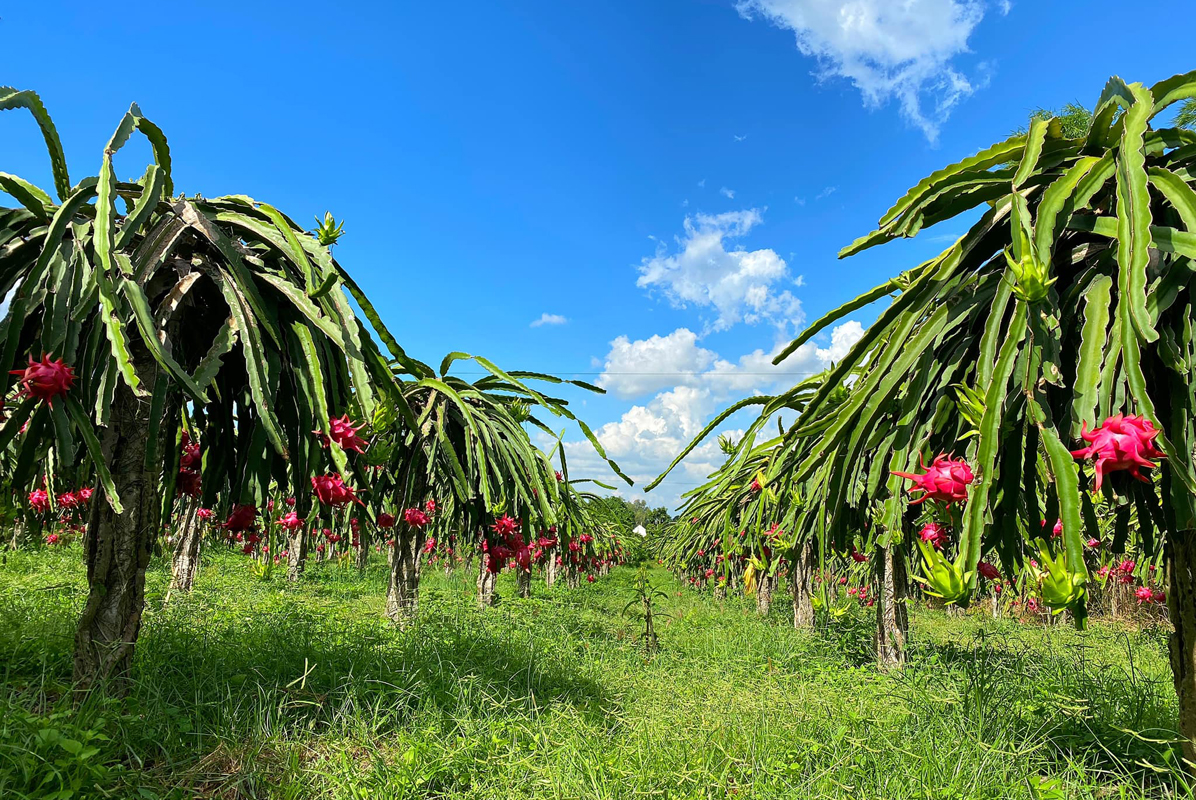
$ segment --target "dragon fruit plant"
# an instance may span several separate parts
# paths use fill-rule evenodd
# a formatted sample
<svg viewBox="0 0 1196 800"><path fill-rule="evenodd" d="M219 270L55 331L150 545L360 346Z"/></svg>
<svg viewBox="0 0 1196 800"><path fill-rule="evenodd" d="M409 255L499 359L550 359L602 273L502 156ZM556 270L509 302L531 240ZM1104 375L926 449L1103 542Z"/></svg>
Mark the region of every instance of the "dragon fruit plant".
<svg viewBox="0 0 1196 800"><path fill-rule="evenodd" d="M811 397L804 382L772 397L744 399L726 413L759 403L762 418L789 413L769 468L769 479L801 487L817 524L804 523L828 544L848 540L879 515L871 529L898 543L915 520L903 489L921 454L958 452L972 473L955 540L962 603L979 587L982 555L1018 570L1035 557L1029 541L1039 536L1046 506L1062 527L1043 566L1050 604L1066 607L1078 625L1086 620L1087 540L1102 538L1082 509L1091 493L1131 502L1164 525L1156 532L1167 562L1165 595L1174 630L1170 653L1187 760L1196 764L1196 486L1193 361L1196 356L1196 304L1191 296L1189 263L1196 255L1196 154L1189 135L1169 128L1176 104L1196 95L1196 71L1146 86L1113 78L1103 87L1082 133L1051 118L1035 119L1027 129L930 174L881 215L877 228L840 251L843 258L969 213L977 216L967 232L939 255L911 267L813 322L773 359L779 365L813 338L879 300L886 302L864 334L822 379Z"/></svg>
<svg viewBox="0 0 1196 800"><path fill-rule="evenodd" d="M921 453L958 451L973 473L956 538L962 602L979 587L982 543L990 543L1001 563L1013 569L1037 560L1044 607L1067 610L1079 626L1086 620L1089 540L1103 538L1084 509L1084 494L1121 498L1165 525L1157 531L1171 584L1164 590L1174 629L1170 652L1187 758L1196 762L1196 465L1195 392L1191 365L1196 353L1196 306L1190 295L1188 262L1196 256L1196 151L1168 128L1175 104L1196 95L1196 72L1144 86L1112 78L1097 98L1091 119L1081 136L1052 119L1036 119L1028 129L931 174L881 216L877 229L842 250L843 258L973 211L980 215L965 235L936 257L903 272L812 323L775 358L778 365L812 338L879 299L888 303L856 344L834 365L817 395L806 401L784 436L793 456L780 456L772 474L811 488L809 506L824 510L823 535L841 542L876 507L884 530L898 536L913 519L901 489ZM1029 543L1040 534L1045 505L1060 522L1061 534L1036 553ZM819 415L832 401L832 389L850 383L850 391L829 422ZM937 482L924 478L922 497L948 499ZM780 408L787 399L783 393L769 403ZM815 444L797 444L802 435L815 438Z"/></svg>
<svg viewBox="0 0 1196 800"><path fill-rule="evenodd" d="M133 104L101 149L97 176L72 181L54 122L35 93L0 87L0 110L23 110L37 122L48 153L54 187L49 192L0 168L0 187L20 205L0 214L0 294L12 296L0 326L4 398L15 399L0 430L0 449L16 448L18 469L8 477L17 491L41 490L39 465L55 464L54 480L67 485L97 485L85 535L89 588L75 635L74 674L81 691L97 684L126 685L144 607L144 576L154 538L182 505L196 526L203 522L193 511L218 505L228 517L228 532L243 526L246 508L263 508L272 480L283 475L307 515L310 477L329 472L360 486L348 456L358 456L356 434L336 425L339 420L371 418L379 402L415 422L389 369L388 360L405 358L365 297L322 243L271 206L240 195L210 199L180 194L173 183L171 152L164 133ZM117 178L113 158L135 133L147 139L153 159L136 182ZM385 357L366 330L367 319L392 352ZM314 428L334 440L327 450L306 433ZM349 294L368 319L357 318ZM202 441L203 458L190 446Z"/></svg>

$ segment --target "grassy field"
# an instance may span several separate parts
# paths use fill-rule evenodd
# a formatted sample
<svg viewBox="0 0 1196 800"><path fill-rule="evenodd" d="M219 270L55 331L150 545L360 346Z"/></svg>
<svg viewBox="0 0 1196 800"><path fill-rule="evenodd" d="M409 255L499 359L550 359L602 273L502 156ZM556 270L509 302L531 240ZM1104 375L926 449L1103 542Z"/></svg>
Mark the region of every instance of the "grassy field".
<svg viewBox="0 0 1196 800"><path fill-rule="evenodd" d="M80 551L64 548L8 555L0 570L0 797L495 798L1122 798L1188 796L1170 767L1174 706L1163 633L1097 625L1089 633L916 611L911 666L901 675L881 675L870 665L870 625L862 618L817 634L792 630L783 598L763 621L737 599L722 603L678 588L666 572L651 575L668 596L660 626L661 652L649 658L637 642L638 621L622 614L636 574L628 567L580 589L547 591L538 583L532 600L517 599L510 575L500 580L501 605L482 613L472 606L472 576L428 574L419 622L404 633L382 622L382 563L360 577L353 568L317 564L299 587L255 579L240 556L209 557L194 594L163 601L169 570L156 559L149 578L148 609L136 660L137 683L128 701L90 700L77 709L69 703L70 649L84 584Z"/></svg>

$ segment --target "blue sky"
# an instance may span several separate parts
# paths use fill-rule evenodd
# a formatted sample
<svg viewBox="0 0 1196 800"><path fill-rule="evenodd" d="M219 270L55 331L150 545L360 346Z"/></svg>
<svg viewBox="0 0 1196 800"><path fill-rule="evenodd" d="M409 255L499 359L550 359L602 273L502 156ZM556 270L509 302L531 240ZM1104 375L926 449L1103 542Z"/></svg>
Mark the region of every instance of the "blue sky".
<svg viewBox="0 0 1196 800"><path fill-rule="evenodd" d="M824 311L937 252L964 230L960 221L838 263L836 250L873 227L890 203L924 175L1009 134L1036 107L1093 101L1110 74L1147 83L1193 68L1190 34L1180 25L1160 25L1146 2L1127 14L1125 3L956 0L749 0L629 0L594 3L485 1L433 3L124 3L116 11L92 3L11 4L0 17L0 82L39 91L58 124L75 180L97 172L103 145L131 100L164 129L171 143L176 187L190 194L243 193L275 204L302 221L330 209L347 227L336 256L357 276L409 352L434 364L451 349L483 354L505 367L541 370L601 383L608 396L569 395L627 470L646 483L722 404L752 392L773 390L829 363L872 317L864 313L775 371L766 365L777 345ZM24 114L0 115L0 169L51 186L37 128ZM669 505L719 459L712 443L647 499ZM135 145L118 155L118 174L138 177L149 154ZM603 476L584 446L570 445L572 472Z"/></svg>

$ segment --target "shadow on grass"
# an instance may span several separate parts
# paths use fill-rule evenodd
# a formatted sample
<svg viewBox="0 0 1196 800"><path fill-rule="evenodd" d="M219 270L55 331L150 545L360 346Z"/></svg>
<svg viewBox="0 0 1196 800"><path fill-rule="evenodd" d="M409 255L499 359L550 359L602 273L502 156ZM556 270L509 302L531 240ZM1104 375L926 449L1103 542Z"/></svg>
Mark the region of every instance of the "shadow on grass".
<svg viewBox="0 0 1196 800"><path fill-rule="evenodd" d="M1060 637L1061 630L1021 629L999 624L949 641L916 640L910 651L910 666L898 679L898 694L919 715L942 715L947 705L954 705L951 716L970 723L958 733L995 746L1019 740L1062 765L1079 761L1093 771L1130 778L1147 793L1188 791L1182 771L1176 725L1177 713L1169 675L1146 673L1134 653L1143 646L1142 637L1112 628ZM946 700L939 688L947 683L954 689Z"/></svg>
<svg viewBox="0 0 1196 800"><path fill-rule="evenodd" d="M425 612L405 631L394 627L341 591L363 581L340 581L325 595L323 581L314 580L296 592L277 593L277 587L251 587L236 598L223 597L224 586L173 598L164 608L154 595L136 651L132 692L122 703L96 697L75 708L69 698L72 614L44 614L18 600L0 638L0 721L0 784L2 796L38 796L35 785L50 775L50 784L133 786L146 779L157 791L169 786L188 798L199 787L243 787L229 796L257 796L262 776L294 772L292 743L315 736L391 743L435 730L444 737L465 736L487 727L518 723L555 708L599 725L619 709L597 676L570 648L547 645L519 625L517 616L494 609L484 614L459 603ZM67 740L95 742L99 752L78 769L53 766L63 747L37 738L50 727ZM61 613L75 601L63 596ZM534 613L527 601L519 613Z"/></svg>

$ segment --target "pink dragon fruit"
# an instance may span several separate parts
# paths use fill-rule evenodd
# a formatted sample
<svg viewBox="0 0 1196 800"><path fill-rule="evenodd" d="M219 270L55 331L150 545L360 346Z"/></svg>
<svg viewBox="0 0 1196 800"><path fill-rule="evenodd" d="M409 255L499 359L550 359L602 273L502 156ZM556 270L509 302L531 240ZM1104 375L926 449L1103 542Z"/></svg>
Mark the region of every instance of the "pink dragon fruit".
<svg viewBox="0 0 1196 800"><path fill-rule="evenodd" d="M353 488L346 486L341 475L329 474L311 478L313 489L320 502L335 507L344 506L350 502L354 502L363 505L357 497Z"/></svg>
<svg viewBox="0 0 1196 800"><path fill-rule="evenodd" d="M922 541L932 545L937 549L941 550L947 542L947 534L945 529L939 524L935 522L930 522L925 525L919 533L919 537Z"/></svg>
<svg viewBox="0 0 1196 800"><path fill-rule="evenodd" d="M919 456L919 465L925 472L916 474L894 471L893 474L914 481L914 485L909 491L923 491L922 495L910 504L915 505L930 499L942 502L948 506L956 502L964 502L967 498L967 486L975 479L972 471L966 461L953 459L945 455L938 455L928 467Z"/></svg>
<svg viewBox="0 0 1196 800"><path fill-rule="evenodd" d="M989 580L994 581L1000 580L1000 572L995 566L987 562L980 561L977 566L977 569L980 575Z"/></svg>
<svg viewBox="0 0 1196 800"><path fill-rule="evenodd" d="M44 400L52 406L54 397L66 394L72 387L76 378L72 367L66 365L62 359L52 361L49 354L45 354L40 362L32 359L30 354L28 366L22 370L11 370L10 374L21 376L17 383L22 387L24 396Z"/></svg>
<svg viewBox="0 0 1196 800"><path fill-rule="evenodd" d="M367 443L358 436L358 431L365 427L365 423L355 426L347 414L339 418L330 418L328 424L329 430L327 434L318 430L312 431L326 447L330 440L335 441L343 450L364 453Z"/></svg>
<svg viewBox="0 0 1196 800"><path fill-rule="evenodd" d="M1160 433L1149 420L1141 416L1117 414L1109 417L1099 426L1091 431L1087 431L1087 421L1083 423L1081 436L1089 445L1070 453L1077 459L1095 459L1095 490L1100 491L1105 475L1112 472L1126 470L1136 479L1147 482L1147 478L1141 475L1140 468L1151 468L1158 466L1151 459L1163 458L1164 454L1154 445L1154 440Z"/></svg>

